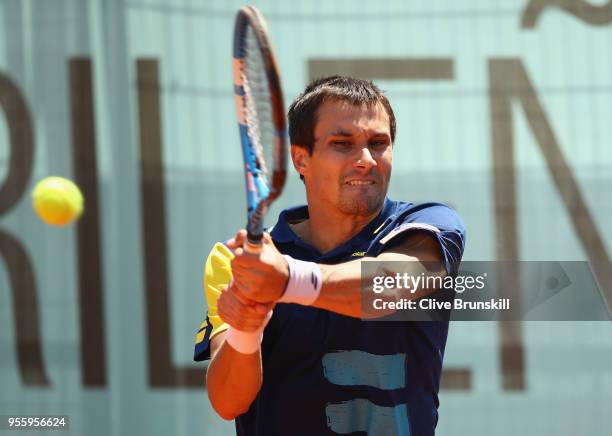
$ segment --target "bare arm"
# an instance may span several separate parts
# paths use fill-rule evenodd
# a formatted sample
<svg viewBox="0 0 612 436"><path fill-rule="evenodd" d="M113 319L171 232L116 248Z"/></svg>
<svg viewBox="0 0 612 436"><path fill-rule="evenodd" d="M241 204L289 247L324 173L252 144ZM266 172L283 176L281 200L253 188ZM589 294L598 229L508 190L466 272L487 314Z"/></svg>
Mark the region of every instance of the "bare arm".
<svg viewBox="0 0 612 436"><path fill-rule="evenodd" d="M242 354L235 350L225 342L226 332L222 332L211 338L211 354L212 358L207 371L207 386L209 398L214 409L223 419L231 420L246 412L255 398L262 384L262 374L261 351L251 354Z"/></svg>
<svg viewBox="0 0 612 436"><path fill-rule="evenodd" d="M381 272L385 275L393 275L397 272L406 271L407 267L416 275L423 272L430 276L445 276L446 272L443 263L443 258L439 244L433 236L422 232L417 232L406 236L387 250L374 258L367 258L334 265L320 265L322 286L316 300L310 304L316 307L352 317L377 317L392 313L394 311L370 313L362 313L362 298L373 298L372 292L365 292L361 289L362 269L362 262L374 261L404 261L399 271L391 270L392 265L387 264L390 269ZM265 303L277 301L282 297L287 285L289 273L287 261L274 246L269 236L265 235L262 252L257 255L238 253L232 261L232 270L234 274L234 291L246 299L254 302ZM390 296L412 299L423 297L435 291L434 289L420 289L414 293L398 291Z"/></svg>
<svg viewBox="0 0 612 436"><path fill-rule="evenodd" d="M422 233L418 233L408 237L400 245L373 258L366 258L336 265L320 265L323 281L321 290L318 299L314 302L313 306L353 317L381 316L383 313L371 314L363 313L363 299L373 297L371 293L364 295L361 285L362 273L362 262L374 261L402 261L415 262L414 269L419 271L428 270L428 274L445 276L445 271L439 246L433 237ZM401 297L412 299L419 298L432 293L435 289L423 289L413 293L402 293ZM427 268L422 267L422 262L427 262ZM370 281L373 277L367 277Z"/></svg>

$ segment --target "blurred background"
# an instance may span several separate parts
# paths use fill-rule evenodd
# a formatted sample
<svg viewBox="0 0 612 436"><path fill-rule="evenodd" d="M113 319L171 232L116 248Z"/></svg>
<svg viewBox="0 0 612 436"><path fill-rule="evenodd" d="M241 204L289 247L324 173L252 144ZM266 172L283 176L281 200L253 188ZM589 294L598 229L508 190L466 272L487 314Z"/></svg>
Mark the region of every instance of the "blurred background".
<svg viewBox="0 0 612 436"><path fill-rule="evenodd" d="M233 422L223 422L211 409L204 387L205 365L192 363L194 337L206 310L202 286L202 267L212 243L229 237L244 224L243 180L231 80L232 25L239 2L224 0L0 0L0 376L0 415L69 414L71 435L233 435ZM465 260L587 260L604 265L594 272L610 296L612 233L612 146L609 129L612 118L612 1L572 0L265 1L253 1L266 17L280 64L287 106L312 77L335 73L371 78L386 90L399 121L390 198L412 201L444 201L458 210L469 228ZM612 328L608 322L456 322L451 325L445 360L438 430L439 435L604 435L612 433ZM30 192L36 181L52 174L74 179L85 193L86 212L77 224L61 229L45 226L32 212ZM296 174L291 172L287 190L267 217L271 225L281 208L304 202L303 188Z"/></svg>

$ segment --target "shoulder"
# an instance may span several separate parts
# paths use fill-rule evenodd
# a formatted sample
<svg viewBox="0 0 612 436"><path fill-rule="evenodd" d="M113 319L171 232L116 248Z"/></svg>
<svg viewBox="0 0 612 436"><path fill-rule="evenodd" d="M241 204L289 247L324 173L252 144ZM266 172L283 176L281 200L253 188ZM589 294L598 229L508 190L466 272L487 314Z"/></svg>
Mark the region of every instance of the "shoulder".
<svg viewBox="0 0 612 436"><path fill-rule="evenodd" d="M431 241L436 243L445 262L447 271L456 271L459 262L462 257L466 241L466 228L464 222L456 211L443 203L429 202L416 204L395 201L393 212L387 219L384 226L377 231L376 242L371 248L370 253L376 255L397 246L418 235L427 235Z"/></svg>
<svg viewBox="0 0 612 436"><path fill-rule="evenodd" d="M442 232L449 231L464 234L466 230L466 226L457 211L445 204L438 202L410 203L397 201L396 204L395 212L390 223L391 228L398 227L403 225L412 224L416 226L423 224L428 226L432 226Z"/></svg>

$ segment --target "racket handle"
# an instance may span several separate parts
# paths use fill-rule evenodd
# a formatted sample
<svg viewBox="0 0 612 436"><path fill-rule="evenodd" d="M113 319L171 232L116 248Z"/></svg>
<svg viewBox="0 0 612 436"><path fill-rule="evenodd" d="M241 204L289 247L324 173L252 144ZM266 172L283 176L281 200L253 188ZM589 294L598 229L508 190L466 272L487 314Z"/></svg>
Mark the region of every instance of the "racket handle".
<svg viewBox="0 0 612 436"><path fill-rule="evenodd" d="M256 254L260 253L262 249L262 244L261 242L257 243L252 242L247 239L243 247L244 249L247 253Z"/></svg>

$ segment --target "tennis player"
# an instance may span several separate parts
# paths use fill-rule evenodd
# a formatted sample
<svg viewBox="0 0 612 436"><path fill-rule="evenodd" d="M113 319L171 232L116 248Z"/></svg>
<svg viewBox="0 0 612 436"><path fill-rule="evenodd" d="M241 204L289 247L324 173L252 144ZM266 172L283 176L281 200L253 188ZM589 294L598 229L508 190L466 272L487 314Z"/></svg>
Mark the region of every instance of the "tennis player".
<svg viewBox="0 0 612 436"><path fill-rule="evenodd" d="M206 262L204 283L208 312L196 338L195 361L211 359L207 374L208 395L214 408L223 419L235 419L238 435L318 435L351 434L420 436L434 434L438 416L438 391L449 322L383 322L362 319L361 262L367 260L437 262L441 274L455 274L460 263L465 241L465 228L458 214L439 202L416 204L392 200L386 197L391 175L396 124L393 111L386 96L371 81L335 76L313 81L293 103L288 113L292 163L305 184L307 205L284 210L269 233L265 234L261 254L248 254L242 249L247 234L241 229L232 240L215 244Z"/></svg>

